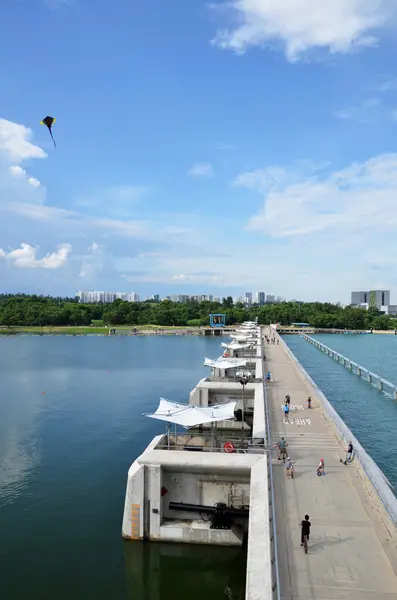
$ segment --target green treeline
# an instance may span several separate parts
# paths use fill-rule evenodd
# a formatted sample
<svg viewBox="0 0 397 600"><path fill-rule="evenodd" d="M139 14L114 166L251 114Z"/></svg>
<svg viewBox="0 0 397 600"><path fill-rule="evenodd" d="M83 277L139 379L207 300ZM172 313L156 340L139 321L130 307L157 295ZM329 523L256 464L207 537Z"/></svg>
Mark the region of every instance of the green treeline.
<svg viewBox="0 0 397 600"><path fill-rule="evenodd" d="M57 298L32 295L0 295L0 326L89 326L93 322L102 320L109 325L129 325L136 326L150 324L162 326L190 326L209 325L209 313L226 313L228 325L258 318L260 324L277 323L288 325L294 322L304 322L316 327L358 329L395 329L397 321L391 317L381 314L374 307L367 311L361 308L343 307L337 304L325 303L300 303L286 302L261 306L255 305L246 308L241 302L234 305L231 297L224 298L222 303L205 301L201 302L174 303L167 300L159 302L148 301L140 302L128 302L117 300L110 304L82 304L71 298Z"/></svg>

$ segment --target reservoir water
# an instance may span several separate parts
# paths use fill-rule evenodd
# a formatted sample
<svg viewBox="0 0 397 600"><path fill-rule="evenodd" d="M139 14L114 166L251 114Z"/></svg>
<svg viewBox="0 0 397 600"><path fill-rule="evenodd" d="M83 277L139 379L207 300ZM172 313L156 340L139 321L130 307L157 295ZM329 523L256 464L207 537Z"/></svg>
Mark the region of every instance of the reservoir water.
<svg viewBox="0 0 397 600"><path fill-rule="evenodd" d="M190 390L208 373L202 365L205 356L216 358L221 351L219 338L179 336L115 337L56 337L16 336L0 339L0 563L1 567L0 596L7 600L19 600L27 596L32 600L110 600L203 600L239 600L244 597L245 579L245 557L242 550L185 545L125 542L121 538L121 523L128 467L155 435L164 431L161 423L141 415L156 409L160 397L187 403Z"/></svg>
<svg viewBox="0 0 397 600"><path fill-rule="evenodd" d="M397 488L397 463L395 459L397 452L397 402L375 388L298 336L294 335L283 338L298 359L366 450L377 463L391 483L396 494ZM324 344L393 383L397 385L397 335L354 335L324 334L311 336Z"/></svg>

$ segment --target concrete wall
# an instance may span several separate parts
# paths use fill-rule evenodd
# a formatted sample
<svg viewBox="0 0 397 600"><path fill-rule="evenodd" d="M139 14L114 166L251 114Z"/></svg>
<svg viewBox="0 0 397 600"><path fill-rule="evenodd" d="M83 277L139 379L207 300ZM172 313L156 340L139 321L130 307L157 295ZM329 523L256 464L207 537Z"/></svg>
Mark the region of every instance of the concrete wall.
<svg viewBox="0 0 397 600"><path fill-rule="evenodd" d="M351 440L355 449L355 464L366 489L370 496L390 534L397 541L397 499L390 488L384 475L377 465L361 445L333 407L320 389L303 367L289 348L280 337L280 341L286 353L291 359L299 375L306 383L309 389L309 394L317 399L320 409L336 435L346 446Z"/></svg>
<svg viewBox="0 0 397 600"><path fill-rule="evenodd" d="M245 600L269 600L273 599L272 583L272 563L270 533L270 524L267 458L263 457L259 462L255 464L251 470L250 511L249 531L248 538L247 571L246 593Z"/></svg>
<svg viewBox="0 0 397 600"><path fill-rule="evenodd" d="M200 380L196 387L190 392L189 399L189 404L196 406L208 407L209 399L209 389L203 386L205 383L205 378Z"/></svg>
<svg viewBox="0 0 397 600"><path fill-rule="evenodd" d="M266 423L265 422L265 408L264 403L263 384L256 384L255 394L254 399L254 405L253 428L253 438L264 438L265 436Z"/></svg>
<svg viewBox="0 0 397 600"><path fill-rule="evenodd" d="M143 539L144 535L144 491L145 487L144 480L144 474L145 468L136 461L135 461L129 470L128 475L122 527L122 533L123 537L131 539Z"/></svg>

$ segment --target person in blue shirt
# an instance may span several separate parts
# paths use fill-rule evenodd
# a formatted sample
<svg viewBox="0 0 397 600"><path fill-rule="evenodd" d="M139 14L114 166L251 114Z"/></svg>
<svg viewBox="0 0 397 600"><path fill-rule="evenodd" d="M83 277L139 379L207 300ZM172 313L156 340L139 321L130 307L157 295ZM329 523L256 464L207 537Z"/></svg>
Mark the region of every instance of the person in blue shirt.
<svg viewBox="0 0 397 600"><path fill-rule="evenodd" d="M271 378L270 371L268 371L266 378L267 381L270 381Z"/></svg>
<svg viewBox="0 0 397 600"><path fill-rule="evenodd" d="M283 408L284 412L284 417L288 417L289 413L289 407L287 403L286 403Z"/></svg>

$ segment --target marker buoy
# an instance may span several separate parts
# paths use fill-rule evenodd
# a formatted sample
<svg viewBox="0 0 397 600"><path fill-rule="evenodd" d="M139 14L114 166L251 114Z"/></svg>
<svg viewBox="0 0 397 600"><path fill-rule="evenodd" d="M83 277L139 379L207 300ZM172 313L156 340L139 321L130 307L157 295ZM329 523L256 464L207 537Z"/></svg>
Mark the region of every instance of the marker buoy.
<svg viewBox="0 0 397 600"><path fill-rule="evenodd" d="M233 453L235 451L235 447L234 447L233 443L228 441L228 442L225 443L224 446L223 446L226 453Z"/></svg>

